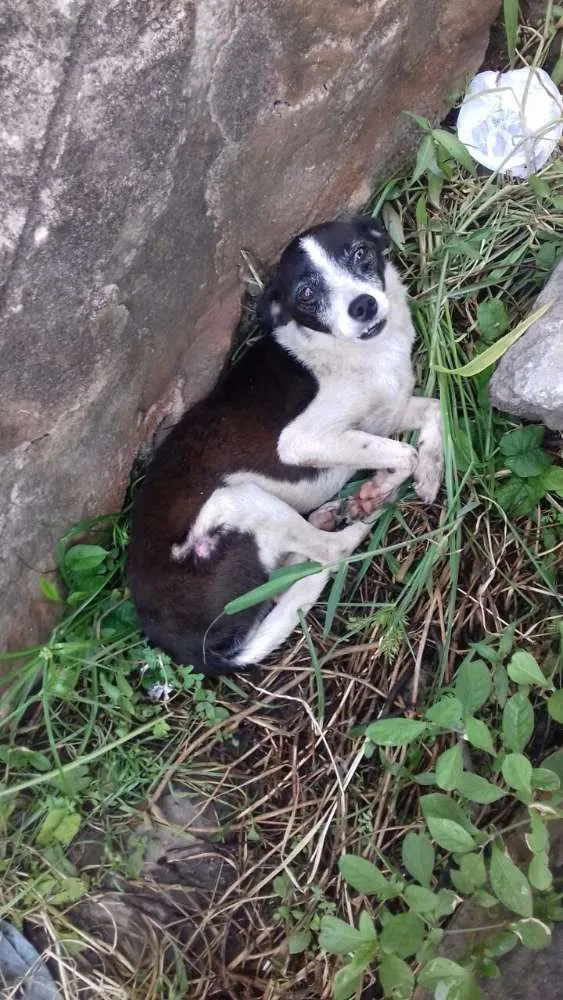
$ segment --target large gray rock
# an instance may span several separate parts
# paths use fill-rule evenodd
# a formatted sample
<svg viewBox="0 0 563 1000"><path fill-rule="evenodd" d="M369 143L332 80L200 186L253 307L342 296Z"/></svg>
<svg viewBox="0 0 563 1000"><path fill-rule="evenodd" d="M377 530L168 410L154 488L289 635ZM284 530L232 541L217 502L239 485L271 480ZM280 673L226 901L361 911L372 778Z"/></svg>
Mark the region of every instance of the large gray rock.
<svg viewBox="0 0 563 1000"><path fill-rule="evenodd" d="M489 393L492 404L496 407L524 419L538 421L555 430L563 430L563 261L561 261L536 302L534 309L552 302L551 308L529 328L526 332L503 356L489 384Z"/></svg>
<svg viewBox="0 0 563 1000"><path fill-rule="evenodd" d="M173 402L191 404L210 387L226 350L239 309L237 270L241 246L268 262L298 228L365 200L370 182L411 149L416 129L405 109L436 117L447 107L448 96L480 63L499 0L256 0L127 0L3 0L0 12L1 113L0 230L1 279L0 412L1 645L15 647L33 640L43 627L38 575L52 569L54 539L71 523L119 505L134 455Z"/></svg>

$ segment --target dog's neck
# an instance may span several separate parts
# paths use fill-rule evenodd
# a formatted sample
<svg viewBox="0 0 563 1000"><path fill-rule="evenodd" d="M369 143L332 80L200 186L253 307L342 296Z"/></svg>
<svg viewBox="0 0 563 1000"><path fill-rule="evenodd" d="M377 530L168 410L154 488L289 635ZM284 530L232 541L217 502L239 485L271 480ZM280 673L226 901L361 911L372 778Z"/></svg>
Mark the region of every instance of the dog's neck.
<svg viewBox="0 0 563 1000"><path fill-rule="evenodd" d="M315 374L326 374L328 369L336 374L358 364L368 363L392 350L393 355L404 354L407 359L410 355L415 335L410 315L405 289L393 265L387 263L385 274L385 286L390 306L385 326L380 334L369 340L342 338L302 326L293 320L274 330L273 335L280 345Z"/></svg>

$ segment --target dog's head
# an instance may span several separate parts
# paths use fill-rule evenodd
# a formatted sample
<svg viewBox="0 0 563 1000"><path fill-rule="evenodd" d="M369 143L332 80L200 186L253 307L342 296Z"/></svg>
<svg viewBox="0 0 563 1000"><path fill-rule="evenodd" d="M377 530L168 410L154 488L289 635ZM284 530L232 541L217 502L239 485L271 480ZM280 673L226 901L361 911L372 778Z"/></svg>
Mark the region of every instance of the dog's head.
<svg viewBox="0 0 563 1000"><path fill-rule="evenodd" d="M389 309L384 277L386 262L383 254L388 240L382 226L373 219L360 217L347 221L334 221L311 228L294 239L283 252L277 271L265 289L258 306L258 318L263 328L270 332L293 321L301 327L325 333L341 339L369 340L384 329Z"/></svg>

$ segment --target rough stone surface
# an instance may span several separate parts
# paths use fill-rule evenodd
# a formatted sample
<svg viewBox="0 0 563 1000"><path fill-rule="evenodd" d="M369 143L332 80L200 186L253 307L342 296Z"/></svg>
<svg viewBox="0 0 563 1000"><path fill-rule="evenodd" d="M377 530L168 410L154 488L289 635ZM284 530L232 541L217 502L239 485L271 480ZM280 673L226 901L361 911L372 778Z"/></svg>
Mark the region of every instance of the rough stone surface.
<svg viewBox="0 0 563 1000"><path fill-rule="evenodd" d="M561 261L536 302L535 308L553 302L551 307L503 356L490 382L489 393L492 405L521 418L543 422L550 429L563 431L563 261Z"/></svg>
<svg viewBox="0 0 563 1000"><path fill-rule="evenodd" d="M179 394L187 406L209 389L227 347L240 304L237 271L241 246L268 262L298 228L363 202L371 181L411 149L416 129L405 109L436 117L448 107L448 97L480 63L498 0L263 0L49 0L4 0L0 14L1 141L3 161L0 173L0 414L1 646L20 647L45 629L37 575L52 570L54 539L71 523L118 506L134 455Z"/></svg>

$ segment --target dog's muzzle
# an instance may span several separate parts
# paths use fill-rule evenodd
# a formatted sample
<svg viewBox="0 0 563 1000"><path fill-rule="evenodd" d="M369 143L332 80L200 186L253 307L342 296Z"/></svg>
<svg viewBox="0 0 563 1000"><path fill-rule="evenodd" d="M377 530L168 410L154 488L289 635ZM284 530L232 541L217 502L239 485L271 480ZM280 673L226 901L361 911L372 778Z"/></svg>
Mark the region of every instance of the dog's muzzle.
<svg viewBox="0 0 563 1000"><path fill-rule="evenodd" d="M371 326L361 334L359 339L363 340L367 340L371 339L376 336L382 331L386 324L386 319L382 319L376 323Z"/></svg>

